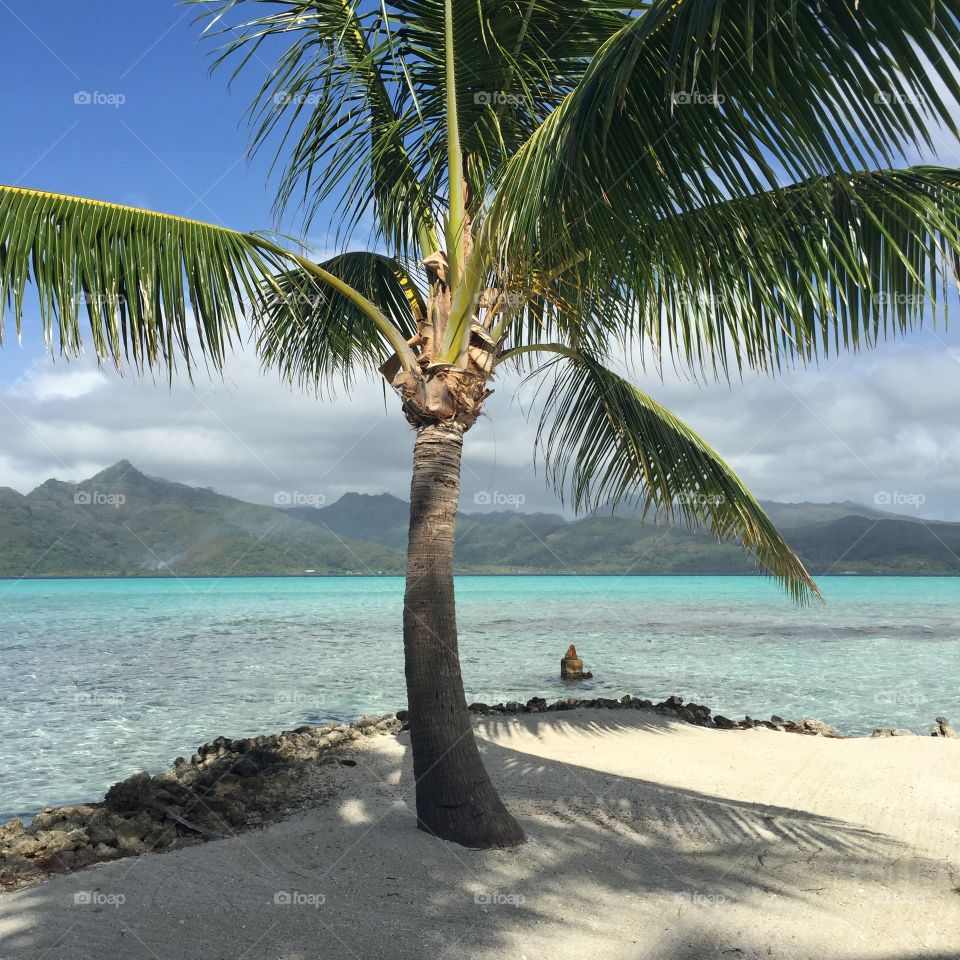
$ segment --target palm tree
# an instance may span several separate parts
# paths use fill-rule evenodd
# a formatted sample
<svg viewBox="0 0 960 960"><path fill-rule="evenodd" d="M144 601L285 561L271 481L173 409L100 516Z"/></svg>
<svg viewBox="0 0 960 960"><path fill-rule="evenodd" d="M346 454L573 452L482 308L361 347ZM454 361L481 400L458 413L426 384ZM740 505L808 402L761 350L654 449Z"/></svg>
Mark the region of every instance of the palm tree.
<svg viewBox="0 0 960 960"><path fill-rule="evenodd" d="M416 430L403 636L419 826L437 836L475 847L514 845L525 838L487 777L471 728L458 661L452 558L463 438L481 412L495 374L518 369L539 380L545 397L538 441L551 483L579 510L631 500L653 515L711 529L720 539L736 538L800 602L819 596L814 582L741 481L706 442L615 368L631 355L655 376L666 362L712 379L817 362L840 350L867 347L941 312L960 251L960 171L926 166L900 169L909 150L931 149L934 134L958 135L951 106L960 96L960 0L903 0L895 6L849 0L645 0L630 10L608 0L397 0L380 6L340 0L193 0L205 3L209 31L225 37L219 57L241 69L269 55L276 61L250 111L252 148L278 147L278 211L296 207L307 225L334 198L345 232L370 215L375 225L375 251L346 253L316 265L271 234L238 232L158 213L19 188L0 187L0 283L20 329L28 284L34 284L43 334L67 356L79 351L83 316L98 356L139 369L197 359L222 367L249 301L262 360L289 381L322 391L380 369Z"/></svg>

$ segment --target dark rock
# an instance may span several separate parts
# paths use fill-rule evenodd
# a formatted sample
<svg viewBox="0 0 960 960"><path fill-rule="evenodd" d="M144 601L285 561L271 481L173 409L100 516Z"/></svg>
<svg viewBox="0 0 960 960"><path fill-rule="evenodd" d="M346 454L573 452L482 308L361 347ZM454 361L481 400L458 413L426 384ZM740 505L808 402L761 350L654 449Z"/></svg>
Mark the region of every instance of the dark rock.
<svg viewBox="0 0 960 960"><path fill-rule="evenodd" d="M525 705L517 701L509 701L504 706L504 712L514 714L525 712Z"/></svg>
<svg viewBox="0 0 960 960"><path fill-rule="evenodd" d="M243 803L231 796L213 797L205 801L205 806L216 814L223 821L233 827L245 825L247 820L247 810Z"/></svg>
<svg viewBox="0 0 960 960"><path fill-rule="evenodd" d="M395 716L398 721L404 722L409 720L409 710L403 709L396 712Z"/></svg>
<svg viewBox="0 0 960 960"><path fill-rule="evenodd" d="M534 697L527 701L526 708L528 712L544 712L547 708L547 702L544 698L538 697Z"/></svg>
<svg viewBox="0 0 960 960"><path fill-rule="evenodd" d="M260 772L260 766L250 757L245 755L238 758L231 766L231 772L240 777L249 777L254 776Z"/></svg>
<svg viewBox="0 0 960 960"><path fill-rule="evenodd" d="M86 833L90 843L94 845L115 843L117 831L122 819L118 814L105 807L96 811L86 826Z"/></svg>
<svg viewBox="0 0 960 960"><path fill-rule="evenodd" d="M718 728L727 730L736 728L739 725L734 721L721 715L717 715L712 719Z"/></svg>
<svg viewBox="0 0 960 960"><path fill-rule="evenodd" d="M930 727L930 732L931 736L938 737L960 739L960 734L951 725L949 720L944 717L937 717L935 725Z"/></svg>
<svg viewBox="0 0 960 960"><path fill-rule="evenodd" d="M489 714L491 711L491 707L487 704L480 702L473 702L468 707L468 711L482 715Z"/></svg>
<svg viewBox="0 0 960 960"><path fill-rule="evenodd" d="M937 722L930 729L930 737L948 737L952 739L960 739L960 734L950 726L950 721L945 717L937 717Z"/></svg>
<svg viewBox="0 0 960 960"><path fill-rule="evenodd" d="M152 801L153 789L150 775L146 772L140 772L110 787L105 796L105 802L108 808L120 813L141 809Z"/></svg>
<svg viewBox="0 0 960 960"><path fill-rule="evenodd" d="M675 695L669 697L665 700L655 705L655 709L668 710L678 710L683 704L683 698Z"/></svg>

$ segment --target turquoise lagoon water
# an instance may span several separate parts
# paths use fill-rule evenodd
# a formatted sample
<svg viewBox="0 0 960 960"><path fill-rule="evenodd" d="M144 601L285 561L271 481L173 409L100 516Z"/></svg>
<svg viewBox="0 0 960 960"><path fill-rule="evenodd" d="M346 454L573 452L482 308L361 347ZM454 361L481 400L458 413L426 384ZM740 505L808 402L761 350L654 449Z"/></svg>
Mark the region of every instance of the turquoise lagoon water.
<svg viewBox="0 0 960 960"><path fill-rule="evenodd" d="M0 819L54 804L100 798L108 785L140 769L159 770L216 735L249 736L302 724L396 710L405 704L400 626L403 585L401 578L253 578L249 579L0 581ZM867 733L880 724L925 731L937 714L960 722L960 579L831 577L821 582L828 605L798 610L773 584L756 577L466 577L457 579L460 640L468 698L489 701L570 695L663 697L676 693L733 717L822 717L846 733ZM596 677L572 689L558 680L559 658L572 641Z"/></svg>

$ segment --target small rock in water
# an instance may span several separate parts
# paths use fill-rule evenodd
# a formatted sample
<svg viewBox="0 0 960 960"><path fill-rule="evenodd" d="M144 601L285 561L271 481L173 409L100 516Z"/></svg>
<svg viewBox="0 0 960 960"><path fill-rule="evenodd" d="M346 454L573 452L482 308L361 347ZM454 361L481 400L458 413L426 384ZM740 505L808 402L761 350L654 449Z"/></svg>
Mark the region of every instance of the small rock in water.
<svg viewBox="0 0 960 960"><path fill-rule="evenodd" d="M564 656L561 660L561 679L573 680L586 679L592 678L592 672L583 670L583 661L579 658L574 644L570 644Z"/></svg>

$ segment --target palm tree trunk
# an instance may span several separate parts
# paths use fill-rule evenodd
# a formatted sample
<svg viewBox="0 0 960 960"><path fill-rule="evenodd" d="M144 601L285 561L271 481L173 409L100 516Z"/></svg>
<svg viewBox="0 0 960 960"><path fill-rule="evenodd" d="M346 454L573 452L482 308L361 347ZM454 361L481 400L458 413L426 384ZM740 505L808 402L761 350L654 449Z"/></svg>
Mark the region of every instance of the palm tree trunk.
<svg viewBox="0 0 960 960"><path fill-rule="evenodd" d="M506 847L524 842L522 828L507 811L490 780L477 747L464 694L458 651L453 574L453 559L463 433L462 425L446 423L419 427L415 443L404 620L405 668L416 791L418 827L432 834L470 847Z"/></svg>

